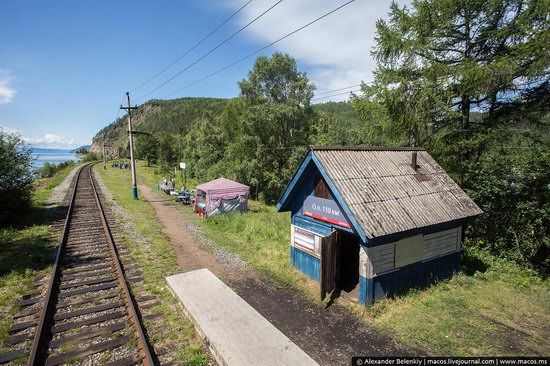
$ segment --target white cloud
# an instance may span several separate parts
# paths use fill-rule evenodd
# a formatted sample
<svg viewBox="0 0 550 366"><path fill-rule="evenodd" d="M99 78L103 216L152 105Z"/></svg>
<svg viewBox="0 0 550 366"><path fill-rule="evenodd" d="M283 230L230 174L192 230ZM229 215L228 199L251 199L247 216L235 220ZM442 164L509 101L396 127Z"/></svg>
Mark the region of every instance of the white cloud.
<svg viewBox="0 0 550 366"><path fill-rule="evenodd" d="M70 149L81 146L86 144L85 142L71 138L66 137L62 136L52 133L47 133L43 135L26 135L24 131L6 126L4 125L0 125L0 128L4 130L4 132L12 134L17 134L21 136L24 141L34 147L48 148L65 149Z"/></svg>
<svg viewBox="0 0 550 366"><path fill-rule="evenodd" d="M8 71L0 69L0 104L4 104L11 103L14 97L17 92L10 84L14 79Z"/></svg>
<svg viewBox="0 0 550 366"><path fill-rule="evenodd" d="M381 18L387 19L390 1L384 0L358 0L275 45L276 50L287 53L306 65L309 77L316 85L319 93L365 82L372 80L372 74L377 64L370 53L375 44L376 21ZM346 1L322 0L293 0L283 2L251 26L244 31L261 44L267 44L324 14ZM274 0L259 0L251 3L240 13L238 21L241 26L246 24L270 6ZM347 94L323 100L347 100ZM242 5L242 0L232 3L235 9ZM411 1L402 0L398 3Z"/></svg>
<svg viewBox="0 0 550 366"><path fill-rule="evenodd" d="M79 146L84 144L72 138L69 138L55 134L51 133L47 133L41 136L23 136L23 138L26 142L35 147L63 148L73 148Z"/></svg>

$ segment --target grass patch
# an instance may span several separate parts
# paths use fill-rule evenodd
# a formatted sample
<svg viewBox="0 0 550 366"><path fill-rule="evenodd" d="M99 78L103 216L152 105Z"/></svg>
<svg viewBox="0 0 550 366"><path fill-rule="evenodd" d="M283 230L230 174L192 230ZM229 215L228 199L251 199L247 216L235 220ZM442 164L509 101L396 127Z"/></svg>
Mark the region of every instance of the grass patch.
<svg viewBox="0 0 550 366"><path fill-rule="evenodd" d="M245 213L232 213L212 217L206 220L198 218L192 211L191 206L184 206L172 200L170 202L190 221L199 226L206 237L214 241L217 245L238 256L256 270L279 283L299 291L319 305L318 298L318 290L307 277L293 268L290 264L289 244L290 238L290 213L277 213L273 206L269 206L257 201L249 200L249 211ZM140 180L156 191L156 185L163 177L158 171L156 167L147 167L142 162L138 162L139 176ZM193 188L198 184L196 180L188 180ZM159 197L166 197L163 192L158 192Z"/></svg>
<svg viewBox="0 0 550 366"><path fill-rule="evenodd" d="M534 272L481 251L470 249L465 254L465 268L451 279L437 284L423 290L413 290L403 296L385 300L376 304L365 312L375 324L391 331L401 340L410 346L424 348L432 353L460 356L503 355L547 355L550 351L548 340L550 333L550 282L537 276ZM477 263L481 270L469 267L472 262Z"/></svg>
<svg viewBox="0 0 550 366"><path fill-rule="evenodd" d="M550 280L542 280L535 272L481 251L467 250L463 262L464 268L450 280L441 282L422 290L414 289L403 295L382 301L369 308L357 305L350 305L351 311L365 321L391 333L403 344L426 350L429 354L461 356L498 355L546 355L550 353L549 339L550 335ZM205 235L220 246L237 255L257 270L278 282L296 288L318 304L318 289L290 266L289 261L290 219L287 213L277 213L273 207L251 201L252 210L244 214L229 214L202 220L193 215L189 208L177 205L187 218L201 227ZM149 186L156 189L156 182L161 179L154 168L139 166L139 177Z"/></svg>
<svg viewBox="0 0 550 366"><path fill-rule="evenodd" d="M47 201L50 196L53 189L63 182L70 172L76 167L77 167L83 164L75 164L67 167L57 172L54 176L47 178L43 178L35 180L33 184L35 190L33 194L33 202L35 207L42 207L46 205Z"/></svg>
<svg viewBox="0 0 550 366"><path fill-rule="evenodd" d="M21 215L19 222L15 225L7 227L0 227L0 352L9 350L3 347L3 340L9 335L8 331L12 323L12 316L21 309L14 304L19 300L23 293L28 292L34 285L32 278L38 275L47 274L53 261L53 254L52 239L49 225L55 216L52 209L47 207L47 201L53 188L60 184L76 165L72 165L62 170L52 177L37 180L33 184L34 188L33 197L33 207Z"/></svg>
<svg viewBox="0 0 550 366"><path fill-rule="evenodd" d="M176 256L168 238L162 233L162 226L156 219L154 210L147 202L132 199L130 184L125 184L130 181L130 171L110 168L104 170L97 164L94 168L100 175L104 183L108 188L116 202L130 213L138 235L145 239L141 244L136 242L125 235L125 239L132 257L140 266L143 272L144 284L147 290L158 297L163 303L155 309L162 313L165 321L170 327L168 331L161 334L152 334L154 342L176 342L179 348L175 356L185 364L204 365L208 363L209 357L195 331L193 325L178 309L178 304L167 287L165 277L178 273Z"/></svg>

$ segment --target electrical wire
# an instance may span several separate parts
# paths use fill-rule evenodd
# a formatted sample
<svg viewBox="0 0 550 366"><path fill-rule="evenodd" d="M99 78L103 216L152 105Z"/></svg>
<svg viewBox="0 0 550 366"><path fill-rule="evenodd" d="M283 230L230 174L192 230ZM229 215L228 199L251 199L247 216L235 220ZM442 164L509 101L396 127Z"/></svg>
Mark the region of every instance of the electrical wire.
<svg viewBox="0 0 550 366"><path fill-rule="evenodd" d="M120 115L121 109L122 108L118 108L118 111L116 116L114 120L115 123L118 119ZM122 97L121 106L124 101L124 98L125 94L123 94L123 99Z"/></svg>
<svg viewBox="0 0 550 366"><path fill-rule="evenodd" d="M357 89L355 90L350 90L346 92L329 95L325 96L312 98L311 101L324 99L333 97L337 96L344 95L354 92L358 92L362 90L361 89Z"/></svg>
<svg viewBox="0 0 550 366"><path fill-rule="evenodd" d="M281 3L284 0L279 0L272 5L266 10L244 26L210 50L197 59L180 71L171 77L163 83L151 91L135 99L140 100L156 91L183 73L202 60L233 38L266 14L271 10Z"/></svg>
<svg viewBox="0 0 550 366"><path fill-rule="evenodd" d="M194 45L186 51L174 61L164 68L162 70L152 77L138 86L129 91L134 91L139 89L146 85L167 70L196 48L200 45L230 20L234 17L254 0L250 0L247 2L209 33Z"/></svg>
<svg viewBox="0 0 550 366"><path fill-rule="evenodd" d="M358 87L362 85L363 84L357 84L346 87L344 87L337 89L331 90L319 93L315 93L315 97L317 97L317 96L331 93L344 90ZM366 82L365 84L367 84Z"/></svg>
<svg viewBox="0 0 550 366"><path fill-rule="evenodd" d="M163 98L167 97L180 92L203 81L224 71L257 54L279 42L310 26L344 7L354 2L356 0L351 0L317 18L302 26L270 43L263 47L231 63L226 66L221 68L214 72L179 89L164 96Z"/></svg>

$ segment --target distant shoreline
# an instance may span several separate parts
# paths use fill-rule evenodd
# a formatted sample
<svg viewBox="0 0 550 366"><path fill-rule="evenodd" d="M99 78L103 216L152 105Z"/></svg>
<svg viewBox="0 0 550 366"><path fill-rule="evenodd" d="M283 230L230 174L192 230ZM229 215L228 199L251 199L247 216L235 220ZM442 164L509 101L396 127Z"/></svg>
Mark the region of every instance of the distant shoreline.
<svg viewBox="0 0 550 366"><path fill-rule="evenodd" d="M68 151L58 152L46 152L43 150L39 151L41 152L31 151L32 156L34 157L32 164L33 168L39 168L46 163L53 164L58 164L69 160L74 162L78 162L82 157Z"/></svg>

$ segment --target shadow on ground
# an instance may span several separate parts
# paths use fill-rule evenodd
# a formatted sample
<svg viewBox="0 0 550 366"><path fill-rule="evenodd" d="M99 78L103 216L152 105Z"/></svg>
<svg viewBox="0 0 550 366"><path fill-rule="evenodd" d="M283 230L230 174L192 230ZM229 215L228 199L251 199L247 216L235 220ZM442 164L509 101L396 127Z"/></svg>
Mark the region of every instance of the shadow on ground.
<svg viewBox="0 0 550 366"><path fill-rule="evenodd" d="M466 251L461 259L461 264L462 266L461 271L465 274L469 276L473 276L476 272L485 273L488 269L488 265L479 258L469 254Z"/></svg>
<svg viewBox="0 0 550 366"><path fill-rule="evenodd" d="M67 210L67 206L58 206L56 207L34 207L28 211L22 213L17 222L13 222L9 225L0 226L0 276L15 272L18 273L23 273L29 270L41 270L53 263L55 245L52 245L52 240L50 234L45 226L57 224L62 225L61 221Z"/></svg>

